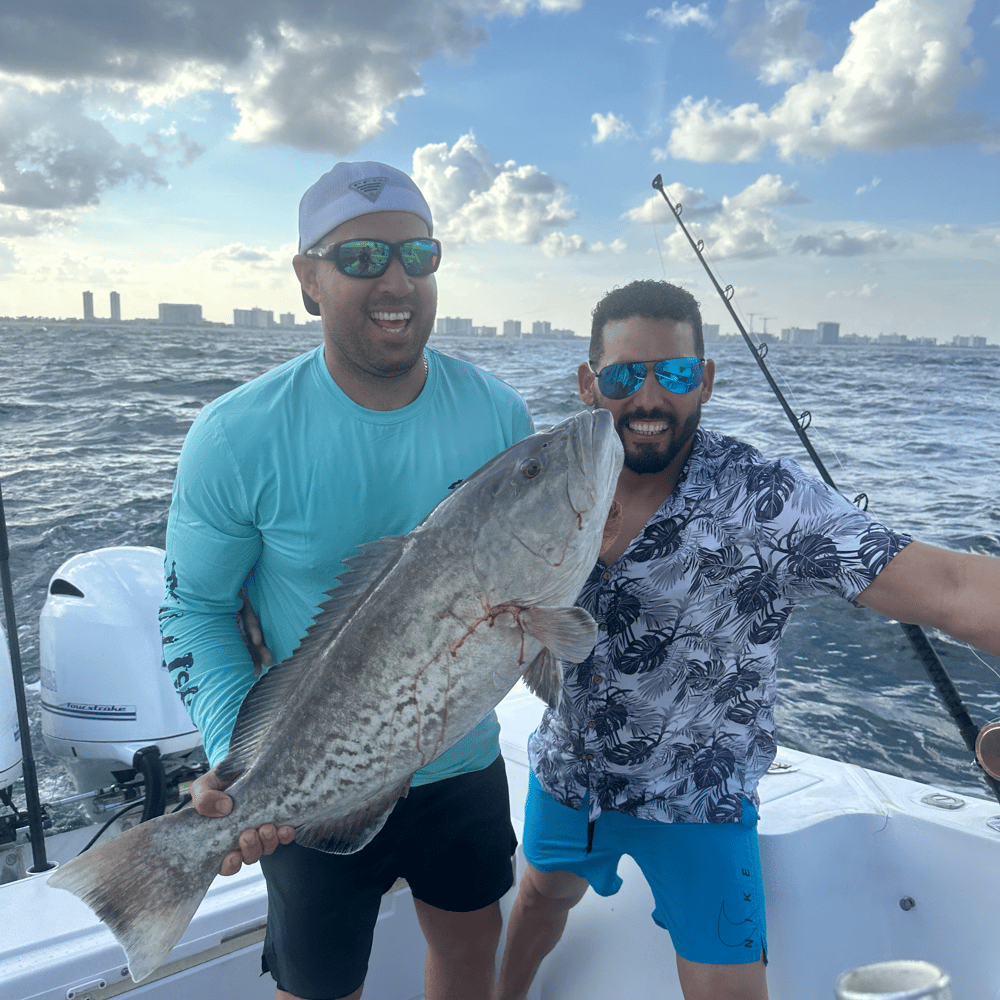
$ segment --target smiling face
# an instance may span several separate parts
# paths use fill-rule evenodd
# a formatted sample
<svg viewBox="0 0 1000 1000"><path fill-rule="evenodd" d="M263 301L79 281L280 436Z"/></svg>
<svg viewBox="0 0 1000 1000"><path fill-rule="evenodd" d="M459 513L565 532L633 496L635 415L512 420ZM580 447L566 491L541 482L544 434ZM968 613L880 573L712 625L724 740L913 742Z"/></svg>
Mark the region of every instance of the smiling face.
<svg viewBox="0 0 1000 1000"><path fill-rule="evenodd" d="M675 480L688 456L700 418L702 404L711 397L714 374L714 362L707 360L702 385L690 393L680 394L670 392L660 384L651 370L635 393L622 399L610 399L600 393L595 373L588 364L581 364L578 370L580 395L585 404L610 410L625 453L624 467L637 475L666 474ZM604 326L602 355L594 367L598 370L612 363L657 361L665 359L696 356L694 333L690 323L634 316L626 319L610 321Z"/></svg>
<svg viewBox="0 0 1000 1000"><path fill-rule="evenodd" d="M413 398L423 385L422 352L432 330L436 311L437 296L435 276L410 277L395 254L386 272L380 278L366 279L343 275L332 262L296 256L292 262L304 290L319 304L323 323L327 366L337 383L358 402L375 409L394 408L371 403L392 385L413 382ZM340 225L320 240L320 245L360 238L371 238L393 243L429 235L425 222L409 212L389 211L364 214Z"/></svg>

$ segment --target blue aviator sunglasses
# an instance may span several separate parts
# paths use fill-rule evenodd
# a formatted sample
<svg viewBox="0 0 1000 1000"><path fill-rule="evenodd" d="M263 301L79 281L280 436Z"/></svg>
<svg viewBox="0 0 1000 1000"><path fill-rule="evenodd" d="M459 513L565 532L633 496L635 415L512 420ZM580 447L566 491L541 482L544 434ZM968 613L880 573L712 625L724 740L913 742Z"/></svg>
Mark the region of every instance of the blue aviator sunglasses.
<svg viewBox="0 0 1000 1000"><path fill-rule="evenodd" d="M659 361L614 363L603 368L597 373L597 383L602 396L611 399L623 399L635 393L643 383L651 365L660 385L672 393L683 394L692 392L702 384L704 372L704 359L690 358L673 358Z"/></svg>

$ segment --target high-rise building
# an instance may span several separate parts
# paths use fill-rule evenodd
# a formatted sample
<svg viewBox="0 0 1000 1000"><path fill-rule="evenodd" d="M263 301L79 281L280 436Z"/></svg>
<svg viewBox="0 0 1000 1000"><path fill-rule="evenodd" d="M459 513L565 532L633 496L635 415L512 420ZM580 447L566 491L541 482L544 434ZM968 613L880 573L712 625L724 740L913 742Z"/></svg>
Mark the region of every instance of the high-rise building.
<svg viewBox="0 0 1000 1000"><path fill-rule="evenodd" d="M120 294L116 291L112 291L110 294L110 313L111 321L116 323L121 321Z"/></svg>
<svg viewBox="0 0 1000 1000"><path fill-rule="evenodd" d="M551 323L548 321L534 321L532 325L532 337L551 337Z"/></svg>
<svg viewBox="0 0 1000 1000"><path fill-rule="evenodd" d="M90 321L94 320L93 295L91 291L83 291L83 302L84 320Z"/></svg>
<svg viewBox="0 0 1000 1000"><path fill-rule="evenodd" d="M804 346L811 347L816 345L818 341L818 331L815 329L806 329L795 327L790 328L785 328L781 330L781 342L787 344L795 346Z"/></svg>
<svg viewBox="0 0 1000 1000"><path fill-rule="evenodd" d="M514 320L505 320L503 326L503 336L506 338L521 339L521 322Z"/></svg>
<svg viewBox="0 0 1000 1000"><path fill-rule="evenodd" d="M202 308L200 304L181 304L159 303L158 307L159 321L166 325L181 326L198 325L202 324Z"/></svg>
<svg viewBox="0 0 1000 1000"><path fill-rule="evenodd" d="M237 327L266 329L275 325L273 319L273 310L265 310L255 307L249 310L233 309L233 325Z"/></svg>
<svg viewBox="0 0 1000 1000"><path fill-rule="evenodd" d="M839 323L827 322L820 322L816 325L820 344L839 344Z"/></svg>
<svg viewBox="0 0 1000 1000"><path fill-rule="evenodd" d="M283 327L295 327L295 317L293 313L281 313L279 319L279 325Z"/></svg>
<svg viewBox="0 0 1000 1000"><path fill-rule="evenodd" d="M436 323L436 333L440 335L463 336L472 336L472 322L471 318L450 317L439 317Z"/></svg>

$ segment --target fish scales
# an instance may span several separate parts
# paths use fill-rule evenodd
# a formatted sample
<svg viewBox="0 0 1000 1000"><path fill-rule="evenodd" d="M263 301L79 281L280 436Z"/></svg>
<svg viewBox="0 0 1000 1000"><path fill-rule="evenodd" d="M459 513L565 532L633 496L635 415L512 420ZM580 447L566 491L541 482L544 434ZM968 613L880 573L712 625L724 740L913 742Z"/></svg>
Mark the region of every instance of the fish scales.
<svg viewBox="0 0 1000 1000"><path fill-rule="evenodd" d="M185 930L225 856L236 847L241 830L270 822L295 826L299 844L336 853L359 851L378 831L416 772L460 740L494 708L520 677L550 704L558 699L561 682L560 659L579 662L593 649L597 625L574 601L597 557L622 461L621 447L607 411L585 411L504 451L461 484L413 532L361 546L291 658L267 671L243 701L227 758L217 769L235 803L227 818L202 818L190 808L146 822L84 853L55 872L48 884L77 894L106 922L126 951L133 980L142 981L162 963Z"/></svg>

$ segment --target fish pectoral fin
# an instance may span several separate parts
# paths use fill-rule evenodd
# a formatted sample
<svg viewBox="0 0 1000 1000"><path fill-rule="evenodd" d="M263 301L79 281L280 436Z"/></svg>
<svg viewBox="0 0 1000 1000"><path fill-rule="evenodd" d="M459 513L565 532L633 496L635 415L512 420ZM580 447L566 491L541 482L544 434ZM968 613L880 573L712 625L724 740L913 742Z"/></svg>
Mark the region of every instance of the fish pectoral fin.
<svg viewBox="0 0 1000 1000"><path fill-rule="evenodd" d="M554 710L558 709L561 698L562 680L562 670L559 662L548 648L543 648L534 659L523 674L523 678L526 685L535 695L547 703L550 708Z"/></svg>
<svg viewBox="0 0 1000 1000"><path fill-rule="evenodd" d="M405 780L386 792L380 793L368 799L359 809L347 814L313 820L296 826L295 842L302 846L334 854L349 854L357 852L367 845L382 828L399 799L407 794L413 775L408 775Z"/></svg>
<svg viewBox="0 0 1000 1000"><path fill-rule="evenodd" d="M581 608L575 607L529 607L520 615L520 623L523 630L548 648L556 659L574 663L582 662L589 656L595 646L597 635L597 625L588 612Z"/></svg>

